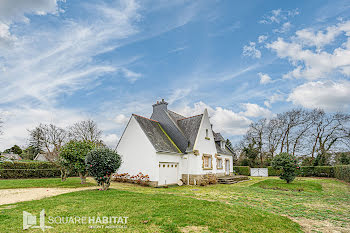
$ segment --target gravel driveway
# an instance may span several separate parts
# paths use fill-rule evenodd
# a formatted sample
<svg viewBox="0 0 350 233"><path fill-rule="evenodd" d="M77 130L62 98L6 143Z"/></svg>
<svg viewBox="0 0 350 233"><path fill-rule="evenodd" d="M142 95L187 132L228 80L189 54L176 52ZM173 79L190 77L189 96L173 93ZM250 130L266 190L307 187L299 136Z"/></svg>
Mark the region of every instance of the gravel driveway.
<svg viewBox="0 0 350 233"><path fill-rule="evenodd" d="M96 189L96 187L86 187L82 188L33 188L11 189L1 189L0 192L0 205L17 203L18 202L36 200L44 198L58 195L71 192L79 191L83 190Z"/></svg>

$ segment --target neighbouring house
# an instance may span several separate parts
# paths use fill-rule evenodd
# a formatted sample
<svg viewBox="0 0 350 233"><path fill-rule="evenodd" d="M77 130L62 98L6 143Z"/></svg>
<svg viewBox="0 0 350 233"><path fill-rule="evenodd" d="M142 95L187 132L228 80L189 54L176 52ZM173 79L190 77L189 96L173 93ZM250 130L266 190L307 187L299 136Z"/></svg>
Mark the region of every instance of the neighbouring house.
<svg viewBox="0 0 350 233"><path fill-rule="evenodd" d="M117 145L117 152L122 156L123 162L117 173L127 173L133 176L141 172L145 175L149 175L152 186L159 186L173 184L177 184L181 180L186 184L196 184L204 175L209 173L218 176L229 175L233 173L233 158L234 154L232 150L226 146L225 140L220 133L215 133L212 129L212 125L206 109L202 114L189 117L185 117L167 109L168 103L163 100L153 105L153 112L150 119L134 114L133 113Z"/></svg>
<svg viewBox="0 0 350 233"><path fill-rule="evenodd" d="M38 153L34 159L36 161L48 162L52 162L57 160L57 155L56 155L53 153Z"/></svg>
<svg viewBox="0 0 350 233"><path fill-rule="evenodd" d="M17 154L11 153L1 153L1 155L2 157L3 155L4 159L11 160L15 161L23 159Z"/></svg>

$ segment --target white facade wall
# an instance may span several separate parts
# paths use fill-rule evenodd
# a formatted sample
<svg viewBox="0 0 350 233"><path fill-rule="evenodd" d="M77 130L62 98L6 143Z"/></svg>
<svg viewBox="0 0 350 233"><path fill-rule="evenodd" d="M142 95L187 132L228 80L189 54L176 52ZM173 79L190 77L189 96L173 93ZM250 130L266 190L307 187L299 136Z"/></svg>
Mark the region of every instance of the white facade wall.
<svg viewBox="0 0 350 233"><path fill-rule="evenodd" d="M120 173L128 173L131 175L137 175L140 171L145 175L149 175L151 181L158 181L158 163L155 149L142 129L134 117L132 116L121 138L117 147L117 153L121 155L123 161L121 166L117 172Z"/></svg>
<svg viewBox="0 0 350 233"><path fill-rule="evenodd" d="M199 154L195 160L195 164L192 164L195 166L195 170L193 174L198 174L217 173L221 173L224 171L220 170L217 171L216 166L216 160L215 155L217 152L215 144L214 137L213 133L207 110L205 110L203 116L198 133L194 146L194 150L198 150ZM202 158L203 154L207 154L212 156L212 169L208 170L207 169L203 169L203 160ZM207 136L207 132L208 130L208 134ZM206 138L206 137L210 139L206 139Z"/></svg>

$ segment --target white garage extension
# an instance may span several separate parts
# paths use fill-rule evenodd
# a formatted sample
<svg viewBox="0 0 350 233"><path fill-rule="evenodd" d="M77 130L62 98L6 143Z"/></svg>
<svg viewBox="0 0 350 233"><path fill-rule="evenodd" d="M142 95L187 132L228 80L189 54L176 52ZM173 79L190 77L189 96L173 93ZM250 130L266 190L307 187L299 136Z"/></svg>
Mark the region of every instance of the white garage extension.
<svg viewBox="0 0 350 233"><path fill-rule="evenodd" d="M160 162L159 165L159 181L158 185L164 185L173 184L177 184L179 180L178 177L179 171L179 167L178 163Z"/></svg>

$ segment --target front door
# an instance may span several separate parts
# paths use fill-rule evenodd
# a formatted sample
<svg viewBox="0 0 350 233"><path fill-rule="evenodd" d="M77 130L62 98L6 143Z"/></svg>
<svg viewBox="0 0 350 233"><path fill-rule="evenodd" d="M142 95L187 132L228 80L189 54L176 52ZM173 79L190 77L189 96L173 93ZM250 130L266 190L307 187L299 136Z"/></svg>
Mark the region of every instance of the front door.
<svg viewBox="0 0 350 233"><path fill-rule="evenodd" d="M225 174L228 175L230 174L230 160L225 160Z"/></svg>

